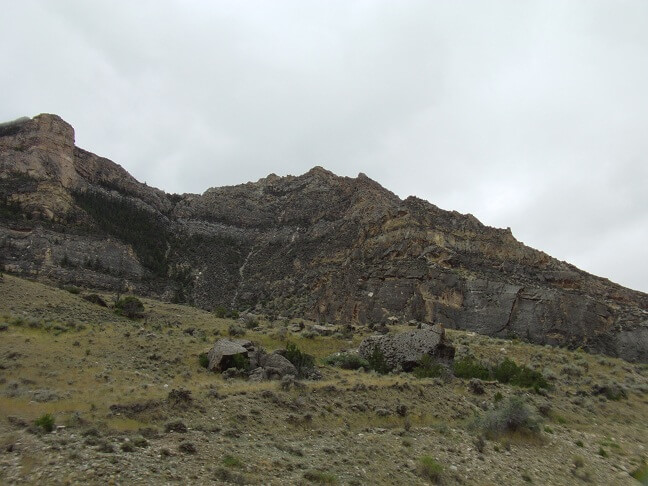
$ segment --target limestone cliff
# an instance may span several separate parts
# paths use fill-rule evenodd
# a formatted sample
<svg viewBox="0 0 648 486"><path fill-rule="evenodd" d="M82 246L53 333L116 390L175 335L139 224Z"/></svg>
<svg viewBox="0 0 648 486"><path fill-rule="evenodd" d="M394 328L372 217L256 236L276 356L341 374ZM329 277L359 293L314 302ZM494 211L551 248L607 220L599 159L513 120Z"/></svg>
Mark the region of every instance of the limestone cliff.
<svg viewBox="0 0 648 486"><path fill-rule="evenodd" d="M109 290L123 288L186 302L208 309L224 306L334 321L373 324L412 319L497 336L516 336L533 342L582 347L631 360L648 361L648 295L624 288L519 243L509 231L485 226L472 216L446 211L418 198L401 199L361 173L357 178L339 177L319 166L300 176L270 176L253 183L210 189L203 194L170 195L138 182L118 165L74 146L74 129L55 115L43 115L0 125L0 249L6 271Z"/></svg>

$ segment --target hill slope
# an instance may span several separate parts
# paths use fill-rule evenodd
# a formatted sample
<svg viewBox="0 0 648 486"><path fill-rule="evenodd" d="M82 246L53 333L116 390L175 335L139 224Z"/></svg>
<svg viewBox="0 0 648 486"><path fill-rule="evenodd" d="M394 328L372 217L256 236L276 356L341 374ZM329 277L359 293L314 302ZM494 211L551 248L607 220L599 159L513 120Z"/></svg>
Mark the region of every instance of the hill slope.
<svg viewBox="0 0 648 486"><path fill-rule="evenodd" d="M646 457L645 417L647 412L648 370L645 365L630 365L622 360L485 337L462 331L447 331L460 357L471 355L484 362L499 362L503 356L543 372L553 387L541 395L503 383L484 383L484 393L476 395L468 380L451 377L419 379L410 374L379 375L324 366L320 359L333 352L358 345L359 335L350 341L337 337L304 338L301 334L280 333L290 322L261 320L244 336L272 349L284 347L286 338L317 357L324 380L288 387L276 382L229 381L200 367L197 357L234 323L195 308L145 299L146 317L136 322L115 315L112 310L88 302L81 295L6 275L0 289L0 484L154 484L180 482L234 484L427 484L420 460L428 455L440 463L443 484L538 484L571 485L577 482L617 485L636 484L630 476ZM517 432L479 442L480 432L471 426L473 419L489 413L516 396L542 417L541 431L528 436ZM55 433L45 434L33 425L45 412L54 415ZM612 384L627 394L615 402L597 391Z"/></svg>
<svg viewBox="0 0 648 486"><path fill-rule="evenodd" d="M379 324L410 321L439 322L450 328L471 330L493 336L519 337L532 342L584 348L631 360L648 361L648 295L625 288L589 274L516 241L510 231L484 226L472 216L442 210L428 202L412 197L402 200L361 173L357 178L339 177L318 166L302 176L270 176L253 183L210 189L203 194L172 195L138 182L118 165L74 146L74 129L56 115L41 115L0 126L0 252L6 271L106 290L123 289L210 309L221 306L328 321Z"/></svg>

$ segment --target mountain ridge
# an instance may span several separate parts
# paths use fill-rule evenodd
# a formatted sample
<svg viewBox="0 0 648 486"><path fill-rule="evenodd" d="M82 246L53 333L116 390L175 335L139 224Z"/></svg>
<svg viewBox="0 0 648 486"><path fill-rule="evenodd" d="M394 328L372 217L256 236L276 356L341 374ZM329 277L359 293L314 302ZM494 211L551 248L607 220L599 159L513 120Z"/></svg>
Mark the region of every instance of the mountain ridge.
<svg viewBox="0 0 648 486"><path fill-rule="evenodd" d="M75 146L73 127L55 115L45 114L0 125L0 194L3 205L0 232L5 271L107 290L127 290L212 309L225 306L283 315L375 326L397 321L438 322L453 328L473 330L487 335L519 337L533 342L584 348L632 360L648 361L648 296L589 274L516 241L509 229L489 228L472 215L443 210L413 195L403 200L362 173L355 178L341 177L319 166L299 176L270 175L255 182L210 188L201 194L170 194L139 182L118 164Z"/></svg>

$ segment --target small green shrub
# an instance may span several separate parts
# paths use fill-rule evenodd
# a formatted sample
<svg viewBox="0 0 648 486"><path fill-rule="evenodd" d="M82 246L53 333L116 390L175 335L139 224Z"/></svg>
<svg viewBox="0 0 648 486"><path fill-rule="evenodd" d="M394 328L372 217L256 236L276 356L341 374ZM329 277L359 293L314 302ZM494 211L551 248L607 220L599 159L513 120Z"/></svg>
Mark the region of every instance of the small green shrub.
<svg viewBox="0 0 648 486"><path fill-rule="evenodd" d="M248 370L250 365L249 360L247 357L241 354L233 355L229 358L228 364L225 369L230 368L235 368L241 370Z"/></svg>
<svg viewBox="0 0 648 486"><path fill-rule="evenodd" d="M549 387L549 383L540 372L534 371L524 366L522 367L518 367L518 371L512 378L510 382L513 385L524 388L532 388L537 392L541 389L545 389Z"/></svg>
<svg viewBox="0 0 648 486"><path fill-rule="evenodd" d="M66 285L68 286L64 286L63 289L70 293L77 295L80 294L81 290L81 289L72 285Z"/></svg>
<svg viewBox="0 0 648 486"><path fill-rule="evenodd" d="M644 462L632 472L630 473L631 477L635 479L642 485L648 485L648 463Z"/></svg>
<svg viewBox="0 0 648 486"><path fill-rule="evenodd" d="M338 367L343 369L356 370L362 368L369 369L369 362L361 357L357 353L339 352L324 358L324 363L330 366Z"/></svg>
<svg viewBox="0 0 648 486"><path fill-rule="evenodd" d="M420 360L418 365L412 371L414 375L418 378L433 378L440 377L443 371L443 367L439 363L435 362L433 358L429 355L425 354Z"/></svg>
<svg viewBox="0 0 648 486"><path fill-rule="evenodd" d="M584 444L582 440L577 440L576 442L575 440L575 445L582 448L583 446L584 448Z"/></svg>
<svg viewBox="0 0 648 486"><path fill-rule="evenodd" d="M442 465L430 456L422 456L419 460L418 464L417 469L418 474L423 478L436 484L439 484L442 478L443 469Z"/></svg>
<svg viewBox="0 0 648 486"><path fill-rule="evenodd" d="M471 357L467 357L454 362L454 372L455 376L466 379L475 378L486 380L493 378L499 382L525 388L531 388L538 392L542 389L549 388L549 384L542 374L525 366L519 366L515 362L508 358L505 359L493 368L489 368Z"/></svg>
<svg viewBox="0 0 648 486"><path fill-rule="evenodd" d="M456 377L468 379L472 378L476 378L484 380L488 380L490 377L490 370L474 359L470 357L466 357L454 362L453 370Z"/></svg>
<svg viewBox="0 0 648 486"><path fill-rule="evenodd" d="M209 360L208 355L207 353L200 353L198 356L199 365L204 368L208 368L209 364Z"/></svg>
<svg viewBox="0 0 648 486"><path fill-rule="evenodd" d="M225 318L238 319L240 315L238 311L233 309L228 309L225 307L221 305L222 306L217 306L213 311L217 318Z"/></svg>
<svg viewBox="0 0 648 486"><path fill-rule="evenodd" d="M475 421L475 425L489 438L497 438L511 432L520 432L536 434L540 433L540 425L539 420L533 413L529 407L518 397L510 397L508 400L498 403L498 406L494 409L485 413Z"/></svg>
<svg viewBox="0 0 648 486"><path fill-rule="evenodd" d="M337 478L333 475L329 473L325 472L317 471L308 471L304 473L303 477L308 481L319 484L337 484Z"/></svg>
<svg viewBox="0 0 648 486"><path fill-rule="evenodd" d="M231 324L228 329L228 332L229 336L234 337L238 337L243 336L246 334L246 330L242 327L236 324Z"/></svg>
<svg viewBox="0 0 648 486"><path fill-rule="evenodd" d="M141 318L144 314L144 306L140 299L136 297L132 296L128 296L118 300L115 304L115 312L120 315L124 316L131 319Z"/></svg>
<svg viewBox="0 0 648 486"><path fill-rule="evenodd" d="M85 300L89 302L103 307L107 307L107 304L103 298L97 294L91 294L81 297Z"/></svg>
<svg viewBox="0 0 648 486"><path fill-rule="evenodd" d="M293 343L287 342L284 357L290 361L294 365L298 372L298 377L305 377L315 368L315 360L313 356L303 352Z"/></svg>
<svg viewBox="0 0 648 486"><path fill-rule="evenodd" d="M243 462L238 458L229 454L224 456L222 460L222 464L226 467L231 468L239 468L243 466Z"/></svg>
<svg viewBox="0 0 648 486"><path fill-rule="evenodd" d="M367 359L370 369L375 371L380 374L387 374L391 369L387 362L383 353L377 345L373 350L371 354Z"/></svg>
<svg viewBox="0 0 648 486"><path fill-rule="evenodd" d="M601 457L608 457L608 454L606 450L602 447L600 447L598 453Z"/></svg>
<svg viewBox="0 0 648 486"><path fill-rule="evenodd" d="M55 419L52 414L46 413L35 420L35 425L43 430L48 433L52 432L54 428L55 423Z"/></svg>
<svg viewBox="0 0 648 486"><path fill-rule="evenodd" d="M510 383L519 372L520 368L517 364L508 358L506 359L493 368L493 375L494 379L502 383Z"/></svg>

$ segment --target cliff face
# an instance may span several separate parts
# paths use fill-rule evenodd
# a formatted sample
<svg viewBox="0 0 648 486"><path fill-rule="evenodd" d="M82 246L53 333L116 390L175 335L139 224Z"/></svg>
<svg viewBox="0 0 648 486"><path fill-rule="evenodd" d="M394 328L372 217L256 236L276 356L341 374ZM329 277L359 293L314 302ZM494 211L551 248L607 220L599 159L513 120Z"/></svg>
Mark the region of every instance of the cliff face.
<svg viewBox="0 0 648 486"><path fill-rule="evenodd" d="M517 242L509 231L484 226L472 216L442 210L416 197L402 200L362 174L355 178L339 177L318 166L300 177L271 175L254 183L210 189L201 195L171 195L139 183L117 164L75 147L73 128L52 114L0 125L0 253L7 271L108 290L123 288L209 308L224 306L335 321L373 324L414 319L496 336L516 336L538 343L578 346L631 360L648 361L648 296L588 274Z"/></svg>

